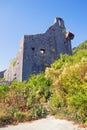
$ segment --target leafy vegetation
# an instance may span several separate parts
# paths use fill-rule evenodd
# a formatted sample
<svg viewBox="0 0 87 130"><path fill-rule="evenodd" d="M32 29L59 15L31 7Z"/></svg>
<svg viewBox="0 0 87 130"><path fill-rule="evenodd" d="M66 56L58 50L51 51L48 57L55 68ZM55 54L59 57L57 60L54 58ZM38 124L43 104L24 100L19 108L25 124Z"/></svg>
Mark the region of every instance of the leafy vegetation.
<svg viewBox="0 0 87 130"><path fill-rule="evenodd" d="M28 81L20 82L13 81L8 87L8 85L4 85L0 86L0 124L3 125L10 123L16 123L21 121L25 121L32 120L45 117L47 115L48 111L52 114L65 116L75 120L81 123L87 124L87 47L87 41L78 46L78 47L73 49L73 55L71 56L65 54L65 55L60 54L60 58L53 63L50 68L46 68L45 73L41 73L37 75L32 75L29 79Z"/></svg>
<svg viewBox="0 0 87 130"><path fill-rule="evenodd" d="M4 78L0 78L0 82L6 80Z"/></svg>
<svg viewBox="0 0 87 130"><path fill-rule="evenodd" d="M1 125L9 123L11 123L11 121L16 123L22 121L36 119L41 118L46 116L47 112L47 111L43 104L47 102L49 98L50 94L50 89L49 89L51 85L51 80L45 78L45 75L43 73L36 75L32 75L29 80L29 81L25 82L27 81L21 82L13 81L10 86L3 85L5 86L0 86L0 123Z"/></svg>
<svg viewBox="0 0 87 130"><path fill-rule="evenodd" d="M51 68L46 69L45 74L47 78L48 76L51 80L52 78L51 93L52 93L50 99L49 98L50 106L52 113L56 113L57 114L61 113L65 115L69 116L74 119L80 121L78 122L86 123L87 125L87 52L86 48L84 48L87 44L87 42L84 43L84 44L79 45L79 49L77 48L76 47L77 53L74 49L74 54L71 56L65 55L61 55L59 60L55 61L51 66ZM81 49L80 47L81 45ZM83 45L83 48L82 46Z"/></svg>

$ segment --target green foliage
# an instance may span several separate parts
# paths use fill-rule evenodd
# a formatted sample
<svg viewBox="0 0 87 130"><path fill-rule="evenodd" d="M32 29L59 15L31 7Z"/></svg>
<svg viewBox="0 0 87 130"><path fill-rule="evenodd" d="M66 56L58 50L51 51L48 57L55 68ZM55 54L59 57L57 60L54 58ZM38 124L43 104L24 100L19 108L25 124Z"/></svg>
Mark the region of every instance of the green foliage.
<svg viewBox="0 0 87 130"><path fill-rule="evenodd" d="M60 69L65 65L68 63L72 63L73 61L73 57L66 54L64 55L61 54L59 59L54 62L51 66L53 68L56 70L56 69Z"/></svg>
<svg viewBox="0 0 87 130"><path fill-rule="evenodd" d="M38 75L32 75L29 80L30 81L24 82L26 81L22 82L13 81L9 87L5 86L1 86L0 91L0 95L2 102L0 102L1 103L3 103L0 105L4 105L1 107L7 111L3 114L5 115L6 114L11 117L13 121L19 122L25 120L29 120L39 118L45 117L47 112L46 111L46 110L41 104L48 101L50 94L51 80L47 79L43 73L42 73ZM6 96L7 94L7 98ZM4 103L3 101L4 99Z"/></svg>
<svg viewBox="0 0 87 130"><path fill-rule="evenodd" d="M33 109L32 116L33 119L43 118L46 117L47 113L47 110L45 109L46 108L41 105L39 105Z"/></svg>
<svg viewBox="0 0 87 130"><path fill-rule="evenodd" d="M43 73L36 75L32 75L30 78L28 83L27 84L27 89L29 89L29 93L30 91L29 96L27 102L28 105L32 107L33 103L37 102L35 103L45 102L49 99L50 93L51 80L50 79L46 79L45 75Z"/></svg>
<svg viewBox="0 0 87 130"><path fill-rule="evenodd" d="M79 44L79 46L73 49L73 52L74 54L81 50L87 50L87 40L83 42L84 43Z"/></svg>
<svg viewBox="0 0 87 130"><path fill-rule="evenodd" d="M23 121L25 118L25 114L19 111L17 112L15 112L14 115L14 119L17 121Z"/></svg>
<svg viewBox="0 0 87 130"><path fill-rule="evenodd" d="M77 120L83 123L86 123L87 121L87 88L87 58L85 57L83 57L81 50L78 54L81 52L81 54L80 56L76 55L76 54L72 56L73 60L73 64L71 66L71 59L70 61L67 59L65 58L69 58L65 55L64 56L66 62L67 60L66 64L64 61L64 64L59 68L55 67L55 66L59 65L58 64L56 65L56 62L60 62L60 60L56 61L53 65L51 70L51 68L47 69L46 73L49 78L51 78L52 76L53 81L51 89L51 92L52 94L50 98L50 105L52 110L60 111L66 111L64 112L69 114L72 118ZM87 53L85 50L85 55L87 55ZM56 72L55 69L55 68L56 68ZM80 62L77 62L78 61Z"/></svg>
<svg viewBox="0 0 87 130"><path fill-rule="evenodd" d="M8 96L9 86L7 85L3 85L1 86L0 87L0 102L3 102L3 104L6 100Z"/></svg>
<svg viewBox="0 0 87 130"><path fill-rule="evenodd" d="M13 81L11 85L10 84L10 88L8 92L8 98L6 102L10 107L11 104L11 106L20 110L24 110L22 109L26 108L26 95L27 97L26 93L25 88L26 90L26 82L19 82Z"/></svg>
<svg viewBox="0 0 87 130"><path fill-rule="evenodd" d="M27 120L29 120L41 118L46 116L47 112L46 107L44 107L44 103L46 103L48 108L52 114L56 114L68 116L74 119L79 121L79 122L87 124L87 41L77 47L73 51L73 55L71 56L65 54L65 55L60 54L60 59L56 60L51 66L51 68L46 68L45 73L41 73L37 75L32 75L26 83L26 81L22 82L13 81L10 86L4 85L0 86L0 108L1 106L0 112L2 113L0 117L0 123L2 124L6 122L7 123L13 121L18 121L16 122Z"/></svg>
<svg viewBox="0 0 87 130"><path fill-rule="evenodd" d="M86 45L87 47L87 41L86 41L77 48L79 49L74 49L74 52L72 56L64 55L60 55L60 59L56 60L51 66L51 68L47 68L45 72L46 77L47 77L52 80L51 91L51 95L49 99L50 107L52 113L54 114L58 113L59 114L61 112L66 115L66 114L72 118L79 121L83 123L87 123L87 87L87 50Z"/></svg>
<svg viewBox="0 0 87 130"><path fill-rule="evenodd" d="M9 86L7 85L3 85L1 86L0 87L0 93L4 93L2 94L6 93L9 89Z"/></svg>
<svg viewBox="0 0 87 130"><path fill-rule="evenodd" d="M0 126L5 126L3 125L11 124L13 121L11 117L12 116L6 115L0 118Z"/></svg>
<svg viewBox="0 0 87 130"><path fill-rule="evenodd" d="M0 81L4 81L6 79L4 78L0 78Z"/></svg>

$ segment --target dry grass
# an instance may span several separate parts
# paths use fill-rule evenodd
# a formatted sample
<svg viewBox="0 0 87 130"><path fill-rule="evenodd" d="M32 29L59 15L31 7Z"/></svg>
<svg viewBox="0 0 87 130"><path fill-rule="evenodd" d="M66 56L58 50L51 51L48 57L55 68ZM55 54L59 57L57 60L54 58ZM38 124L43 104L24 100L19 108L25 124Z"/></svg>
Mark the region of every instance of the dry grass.
<svg viewBox="0 0 87 130"><path fill-rule="evenodd" d="M6 110L6 108L4 104L2 103L0 103L0 117L7 115L5 114Z"/></svg>

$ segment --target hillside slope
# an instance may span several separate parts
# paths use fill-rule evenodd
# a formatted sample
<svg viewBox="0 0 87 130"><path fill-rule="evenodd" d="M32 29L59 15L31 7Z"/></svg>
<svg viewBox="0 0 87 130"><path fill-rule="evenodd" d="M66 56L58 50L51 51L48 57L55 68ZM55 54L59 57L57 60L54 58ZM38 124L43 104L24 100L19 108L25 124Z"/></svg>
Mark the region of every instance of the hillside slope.
<svg viewBox="0 0 87 130"><path fill-rule="evenodd" d="M65 55L60 54L60 58L53 63L50 68L46 68L45 73L43 73L36 75L32 75L28 81L20 82L13 81L11 85L5 86L7 85L0 86L0 124L3 125L15 122L27 121L45 117L48 113L54 115L56 115L72 119L84 124L87 124L87 50L85 46L87 45L87 42L84 43L79 45L79 47L78 47L73 50L73 55L71 56L65 54Z"/></svg>

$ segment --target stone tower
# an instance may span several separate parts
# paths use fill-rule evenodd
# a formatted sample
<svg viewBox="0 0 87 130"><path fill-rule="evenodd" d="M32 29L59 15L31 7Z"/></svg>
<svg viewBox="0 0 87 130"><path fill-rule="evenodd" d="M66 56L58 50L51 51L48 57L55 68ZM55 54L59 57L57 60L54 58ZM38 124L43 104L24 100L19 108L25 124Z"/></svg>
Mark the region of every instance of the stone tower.
<svg viewBox="0 0 87 130"><path fill-rule="evenodd" d="M18 53L16 57L12 62L7 70L5 71L4 76L6 80L11 81L14 79L22 81L25 80L27 80L31 74L36 74L41 72L44 71L47 66L50 66L51 62L52 63L59 57L60 53L65 54L65 53L70 55L72 54L71 41L74 37L74 36L71 32L67 32L65 26L64 27L64 22L62 18L56 18L54 24L50 27L48 28L46 32L42 34L30 35L24 35L24 36L20 44L20 48Z"/></svg>

